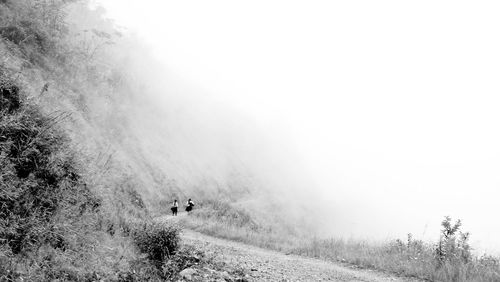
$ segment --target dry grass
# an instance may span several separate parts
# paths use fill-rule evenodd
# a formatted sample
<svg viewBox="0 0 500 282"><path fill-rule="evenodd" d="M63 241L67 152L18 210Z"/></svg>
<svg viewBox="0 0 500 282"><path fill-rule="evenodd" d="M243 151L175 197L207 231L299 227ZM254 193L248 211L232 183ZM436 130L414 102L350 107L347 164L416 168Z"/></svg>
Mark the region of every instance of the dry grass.
<svg viewBox="0 0 500 282"><path fill-rule="evenodd" d="M304 237L299 235L297 231L281 223L271 224L265 225L256 221L250 214L250 213L239 208L236 208L226 202L215 200L204 200L195 209L190 216L184 217L181 221L182 226L213 236L241 242L247 243L261 247L282 251L290 251L290 246L295 245Z"/></svg>
<svg viewBox="0 0 500 282"><path fill-rule="evenodd" d="M316 239L306 243L302 246L295 248L292 252L297 254L330 260L350 263L365 268L376 269L386 271L404 276L416 277L433 281L499 281L500 277L500 270L498 258L488 257L474 257L470 261L466 261L459 259L450 259L440 262L436 257L436 244L427 244L420 241L412 241L402 244L400 240L396 240L392 242L376 245L370 243L351 241L346 241L338 239L330 239L320 240Z"/></svg>

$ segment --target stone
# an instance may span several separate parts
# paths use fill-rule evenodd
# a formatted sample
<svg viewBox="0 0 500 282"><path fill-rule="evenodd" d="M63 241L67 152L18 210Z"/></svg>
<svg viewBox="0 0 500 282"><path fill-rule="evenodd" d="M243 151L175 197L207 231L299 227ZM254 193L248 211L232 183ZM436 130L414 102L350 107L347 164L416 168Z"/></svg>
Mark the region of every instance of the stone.
<svg viewBox="0 0 500 282"><path fill-rule="evenodd" d="M193 279L194 274L196 274L197 270L192 268L187 268L183 270L179 273L179 275L180 277L189 281Z"/></svg>
<svg viewBox="0 0 500 282"><path fill-rule="evenodd" d="M231 275L226 271L222 272L220 274L222 278L226 281L233 281L233 277L231 277Z"/></svg>

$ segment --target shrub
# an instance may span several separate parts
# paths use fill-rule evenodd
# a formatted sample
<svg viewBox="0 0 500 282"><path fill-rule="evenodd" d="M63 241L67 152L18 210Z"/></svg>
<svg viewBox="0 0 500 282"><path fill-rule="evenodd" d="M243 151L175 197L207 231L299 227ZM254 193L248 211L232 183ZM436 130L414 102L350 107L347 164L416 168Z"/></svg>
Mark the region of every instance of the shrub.
<svg viewBox="0 0 500 282"><path fill-rule="evenodd" d="M245 273L241 268L229 269L225 263L220 261L216 261L214 255L207 255L203 252L198 250L193 246L188 245L184 245L173 255L161 264L156 266L152 265L150 261L143 259L139 259L131 263L131 268L126 271L117 273L118 281L122 282L145 281L184 281L179 277L179 273L183 270L190 268L194 269L198 273L199 277L204 276L203 281L239 281L237 277L244 277ZM216 274L220 272L229 272L235 276L235 280L226 280L220 275Z"/></svg>
<svg viewBox="0 0 500 282"><path fill-rule="evenodd" d="M0 35L4 38L18 45L22 43L23 40L27 37L23 29L17 26L7 26L5 27L1 27L0 30Z"/></svg>
<svg viewBox="0 0 500 282"><path fill-rule="evenodd" d="M6 80L0 73L0 111L7 111L6 114L11 113L16 110L21 106L21 101L19 95L19 88L14 84L10 81Z"/></svg>
<svg viewBox="0 0 500 282"><path fill-rule="evenodd" d="M134 241L136 245L141 252L146 254L149 260L159 267L169 258L177 252L179 245L180 238L179 235L179 228L165 223L155 222L148 222L150 223L145 223L139 226L134 230L133 235Z"/></svg>
<svg viewBox="0 0 500 282"><path fill-rule="evenodd" d="M436 253L436 258L440 264L444 263L445 261L449 261L454 260L459 261L463 263L467 263L471 261L472 256L471 252L471 248L468 242L470 234L466 231L465 233L460 230L461 226L461 221L457 220L453 225L451 218L448 216L442 221L441 226L442 224L441 236L435 251Z"/></svg>
<svg viewBox="0 0 500 282"><path fill-rule="evenodd" d="M27 44L34 47L38 50L44 53L47 52L50 46L49 40L49 36L43 31L38 28L34 22L25 20L19 22L15 25L11 25L3 27L0 27L0 35L4 38L12 42L17 45Z"/></svg>

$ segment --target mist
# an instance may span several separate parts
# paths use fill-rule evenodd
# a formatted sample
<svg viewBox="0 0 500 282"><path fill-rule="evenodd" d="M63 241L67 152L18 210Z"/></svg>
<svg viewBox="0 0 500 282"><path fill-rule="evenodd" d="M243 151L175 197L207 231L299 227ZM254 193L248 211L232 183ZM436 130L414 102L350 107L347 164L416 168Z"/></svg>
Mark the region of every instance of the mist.
<svg viewBox="0 0 500 282"><path fill-rule="evenodd" d="M138 42L127 42L117 46L115 56L138 82L136 91L142 91L141 104L128 105L137 111L132 125L137 139L147 149L136 153L152 162L153 166L179 181L179 187L210 186L210 192L225 182L229 186L246 187L252 191L242 203L253 206L265 201L305 206L310 210L291 209L290 216L314 223L318 235L381 240L413 234L417 237L435 241L439 238L439 224L445 215L463 219L464 230L471 231L473 247L478 251L500 252L500 225L495 217L500 211L496 203L500 181L500 133L496 128L500 119L498 85L500 59L498 34L500 5L491 1L473 5L456 1L405 3L396 1L372 2L286 1L253 1L249 3L188 1L184 2L146 1L130 1L125 5L117 0L100 0L107 16ZM151 197L162 194L158 189Z"/></svg>

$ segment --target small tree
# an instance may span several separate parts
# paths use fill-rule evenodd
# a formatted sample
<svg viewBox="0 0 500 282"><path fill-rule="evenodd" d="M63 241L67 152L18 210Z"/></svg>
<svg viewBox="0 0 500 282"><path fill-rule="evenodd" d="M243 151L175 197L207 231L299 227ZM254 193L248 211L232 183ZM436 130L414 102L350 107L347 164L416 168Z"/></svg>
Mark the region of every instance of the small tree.
<svg viewBox="0 0 500 282"><path fill-rule="evenodd" d="M441 265L443 262L453 260L459 260L464 263L470 262L471 258L471 248L468 242L470 235L471 234L467 232L463 233L460 229L462 224L460 219L453 224L450 216L446 216L441 224L442 228L439 242L436 248L436 258Z"/></svg>

